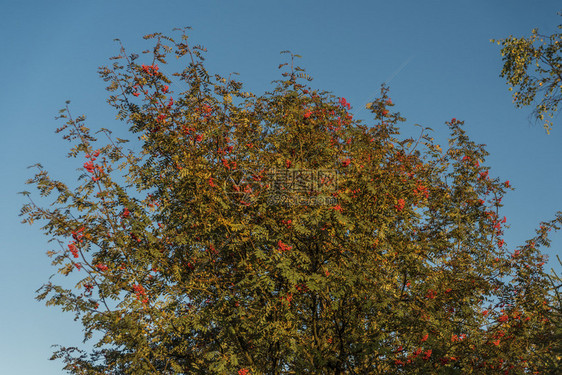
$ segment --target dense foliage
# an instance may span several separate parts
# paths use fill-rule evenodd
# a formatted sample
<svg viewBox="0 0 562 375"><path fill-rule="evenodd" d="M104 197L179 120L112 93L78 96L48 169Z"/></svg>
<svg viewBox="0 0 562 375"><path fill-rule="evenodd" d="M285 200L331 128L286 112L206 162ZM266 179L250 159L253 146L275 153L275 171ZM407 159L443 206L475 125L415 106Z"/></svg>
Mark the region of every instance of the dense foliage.
<svg viewBox="0 0 562 375"><path fill-rule="evenodd" d="M265 374L531 373L542 370L553 357L550 349L555 342L549 280L542 270L545 259L538 248L548 245L547 233L561 222L562 217L541 224L536 237L511 251L503 239L506 220L500 213L502 197L510 188L510 182L491 177L484 163L487 153L482 145L470 141L460 120L449 120L450 142L445 151L422 129L418 139L401 139L398 125L403 121L383 86L380 97L367 105L373 117L370 127L352 118L348 101L308 87L309 78L291 56L271 91L259 96L242 91L242 83L207 72L203 64L204 47L189 44L184 33L178 41L157 33L144 38L154 41L154 48L140 56L121 50L111 66L99 70L110 91L108 103L116 109L118 118L129 125L135 147L103 130L111 140L104 144L91 133L82 116L73 119L67 106L60 114L65 123L58 131L73 144L70 153L83 167L76 189L50 177L42 167L31 181L43 195L55 198L47 209L31 201L22 209L25 221L44 220L43 230L60 247L48 252L62 277L61 286L50 280L37 297L74 314L84 325L86 337L98 343L93 351L61 346L52 358L62 358L69 374ZM167 55L188 60L185 69L175 74L168 73Z"/></svg>

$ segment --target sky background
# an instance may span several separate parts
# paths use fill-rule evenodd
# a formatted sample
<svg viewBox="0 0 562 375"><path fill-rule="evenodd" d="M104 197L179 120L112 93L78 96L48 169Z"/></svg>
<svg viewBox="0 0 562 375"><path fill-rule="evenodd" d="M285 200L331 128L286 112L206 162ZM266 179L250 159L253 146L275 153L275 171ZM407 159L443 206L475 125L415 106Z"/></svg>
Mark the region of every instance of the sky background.
<svg viewBox="0 0 562 375"><path fill-rule="evenodd" d="M416 123L434 128L436 140L444 141L448 131L444 123L454 117L465 122L465 128L472 139L488 146L490 175L510 181L515 190L506 196L500 217L506 215L511 228L506 233L506 241L511 249L533 236L539 221L552 219L556 211L562 209L562 151L562 115L548 136L540 125L533 125L529 120L530 109L515 109L505 81L499 77L502 65L499 47L488 40L513 35L526 37L535 26L544 34L554 33L562 20L556 13L562 10L561 1L507 1L475 0L467 1L152 1L0 1L0 121L1 183L0 234L0 374L61 374L62 363L48 360L52 352L51 345L80 346L83 329L73 316L34 300L35 292L54 271L45 252L54 248L41 233L39 225L21 225L18 213L25 200L18 192L32 189L23 183L34 173L26 167L40 161L52 176L67 182L75 181L81 161L65 158L69 145L53 132L61 123L53 120L59 109L70 99L73 115L86 114L91 129L104 127L121 132L126 131L126 125L115 120L115 114L106 101L105 83L97 76L98 67L109 63L108 58L118 54L118 46L112 39L119 38L131 54L150 46L141 37L154 31L170 34L175 27L191 26L190 41L207 47L207 69L223 75L238 71L247 91L261 93L273 87L270 81L281 78L277 65L286 61L279 51L289 50L304 57L299 62L315 80L310 85L348 99L359 118L368 115L362 108L377 95L381 83L389 80L390 94L396 109L407 119L403 126L405 132L412 132ZM562 246L562 235L556 234L551 248L545 252L551 256L550 266L556 266L555 257Z"/></svg>

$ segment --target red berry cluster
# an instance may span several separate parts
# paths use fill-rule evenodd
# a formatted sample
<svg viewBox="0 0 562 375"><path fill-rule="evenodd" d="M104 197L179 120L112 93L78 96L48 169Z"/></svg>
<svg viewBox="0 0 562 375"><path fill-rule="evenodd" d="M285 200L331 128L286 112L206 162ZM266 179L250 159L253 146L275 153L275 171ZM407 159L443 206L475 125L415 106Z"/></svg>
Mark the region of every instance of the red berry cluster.
<svg viewBox="0 0 562 375"><path fill-rule="evenodd" d="M284 243L280 240L278 242L278 249L280 252L284 252L288 251L292 249L292 246L290 246Z"/></svg>
<svg viewBox="0 0 562 375"><path fill-rule="evenodd" d="M92 181L96 181L100 180L101 176L103 173L103 169L100 165L96 164L94 164L94 162L99 155L100 153L99 149L92 154L93 155L87 154L84 156L91 161L84 163L83 167L91 174L92 174Z"/></svg>
<svg viewBox="0 0 562 375"><path fill-rule="evenodd" d="M84 236L83 232L85 228L81 227L80 229L76 231L77 232L73 231L71 233L74 240L68 246L69 250L74 257L74 258L78 258L79 256L79 251L76 245L83 242L83 238Z"/></svg>
<svg viewBox="0 0 562 375"><path fill-rule="evenodd" d="M148 301L148 299L146 297L146 291L142 285L136 284L134 285L133 286L133 290L137 298L137 299L141 300L142 303L147 303Z"/></svg>

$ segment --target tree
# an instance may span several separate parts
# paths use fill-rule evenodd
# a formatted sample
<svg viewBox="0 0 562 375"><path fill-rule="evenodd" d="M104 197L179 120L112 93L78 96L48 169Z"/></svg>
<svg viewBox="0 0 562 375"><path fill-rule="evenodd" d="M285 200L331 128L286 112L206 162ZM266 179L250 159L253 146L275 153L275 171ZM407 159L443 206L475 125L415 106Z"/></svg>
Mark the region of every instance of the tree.
<svg viewBox="0 0 562 375"><path fill-rule="evenodd" d="M552 269L552 274L549 276L552 286L553 293L555 297L552 307L553 311L552 318L554 325L555 344L552 349L552 352L544 356L544 359L546 363L546 367L550 373L556 374L562 372L562 365L561 361L562 357L562 297L560 290L562 287L562 277ZM557 255L558 264L562 265L562 262Z"/></svg>
<svg viewBox="0 0 562 375"><path fill-rule="evenodd" d="M518 108L531 105L536 99L537 103L533 111L533 115L537 120L544 122L544 126L547 133L551 130L553 118L562 99L562 33L555 33L549 36L540 34L538 29L533 29L529 38L510 36L506 39L496 40L490 40L502 46L501 52L504 63L501 76L505 78L510 86L509 91L516 90L513 94L514 103ZM562 30L562 24L557 28Z"/></svg>
<svg viewBox="0 0 562 375"><path fill-rule="evenodd" d="M550 35L544 35L539 33L538 29L533 29L530 38L518 38L511 36L502 40L491 40L502 46L501 53L503 57L504 64L501 74L510 86L509 91L516 90L513 96L514 102L518 108L532 104L539 94L538 103L531 114L538 120L544 122L545 130L549 133L553 124L551 120L554 116L562 99L562 33L554 33ZM559 289L562 285L560 277L552 270L551 279L553 292L556 297L552 307L555 313L553 319L556 323L557 339L558 344L555 350L556 354L546 360L551 364L547 367L554 373L562 372L560 361L562 357L562 348L560 344L560 340L562 329L562 307ZM562 30L562 25L558 25L558 29ZM562 11L558 14L562 17Z"/></svg>
<svg viewBox="0 0 562 375"><path fill-rule="evenodd" d="M143 57L121 50L112 66L99 70L110 91L108 102L128 125L136 147L126 150L126 140L113 137L107 128L99 131L110 139L104 144L91 133L83 116L72 118L68 105L60 112L65 124L57 130L73 143L69 157L85 158L77 189L53 178L41 167L29 183L36 185L42 196L55 196L51 208L43 208L32 200L21 209L27 223L43 219L43 230L60 248L48 252L66 287L50 281L39 290L38 299L72 312L84 325L86 339L95 339L96 347L90 351L61 346L52 358L62 358L69 374L231 374L498 373L528 373L542 369L555 341L554 328L550 318L552 297L540 247L549 245L547 233L562 221L562 216L541 224L536 237L511 252L502 239L506 218L500 216L501 201L511 184L489 176L484 146L471 141L456 118L446 123L451 133L448 149L442 150L423 128L418 139L401 139L398 124L404 120L393 108L387 87L381 87L381 97L368 104L373 119L370 128L352 117L347 100L308 87L309 76L295 62L296 54L280 66L284 71L272 90L260 96L242 91L242 83L207 71L203 64L205 48L190 44L184 30L178 41L158 33L144 37L156 43ZM184 70L168 75L166 61L168 54L189 60Z"/></svg>

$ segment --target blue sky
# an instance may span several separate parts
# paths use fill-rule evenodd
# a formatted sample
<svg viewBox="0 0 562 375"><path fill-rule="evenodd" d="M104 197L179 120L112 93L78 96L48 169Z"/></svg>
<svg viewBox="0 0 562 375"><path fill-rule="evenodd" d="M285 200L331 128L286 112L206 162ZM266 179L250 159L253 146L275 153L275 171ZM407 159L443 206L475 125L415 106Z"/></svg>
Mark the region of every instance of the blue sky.
<svg viewBox="0 0 562 375"><path fill-rule="evenodd" d="M515 109L505 82L499 76L502 64L498 46L489 42L491 38L528 34L536 26L545 34L555 32L562 19L555 14L562 9L560 1L328 1L74 1L2 1L0 80L0 143L2 180L0 225L2 238L0 261L3 268L0 274L0 372L6 374L61 374L61 363L48 361L52 344L79 345L82 338L81 327L70 315L35 301L35 292L53 272L45 252L52 248L36 225L30 227L19 223L18 212L25 199L15 193L27 189L24 183L33 173L25 167L40 161L54 177L74 181L79 161L65 158L67 145L54 131L59 124L53 118L68 99L74 114L87 114L90 128L104 127L124 131L125 125L116 121L112 110L105 102L104 82L98 78L97 68L118 52L114 38L120 38L131 53L147 47L141 36L154 32L170 33L174 27L192 26L191 40L208 48L208 70L225 75L237 71L247 90L260 93L272 87L270 82L279 78L278 64L285 61L279 52L287 49L303 56L299 63L315 78L312 85L346 98L359 116L367 114L360 109L376 95L381 83L390 80L390 94L397 109L407 120L403 130L411 132L415 123L434 128L437 140L445 140L446 130L444 123L453 117L465 121L465 128L475 141L486 144L490 155L486 164L492 167L490 175L509 180L516 190L507 195L502 213L508 218L507 244L512 248L530 237L540 221L550 219L562 208L561 175L562 115L550 135L529 122L529 109ZM562 245L562 235L556 234L549 253L553 259Z"/></svg>

